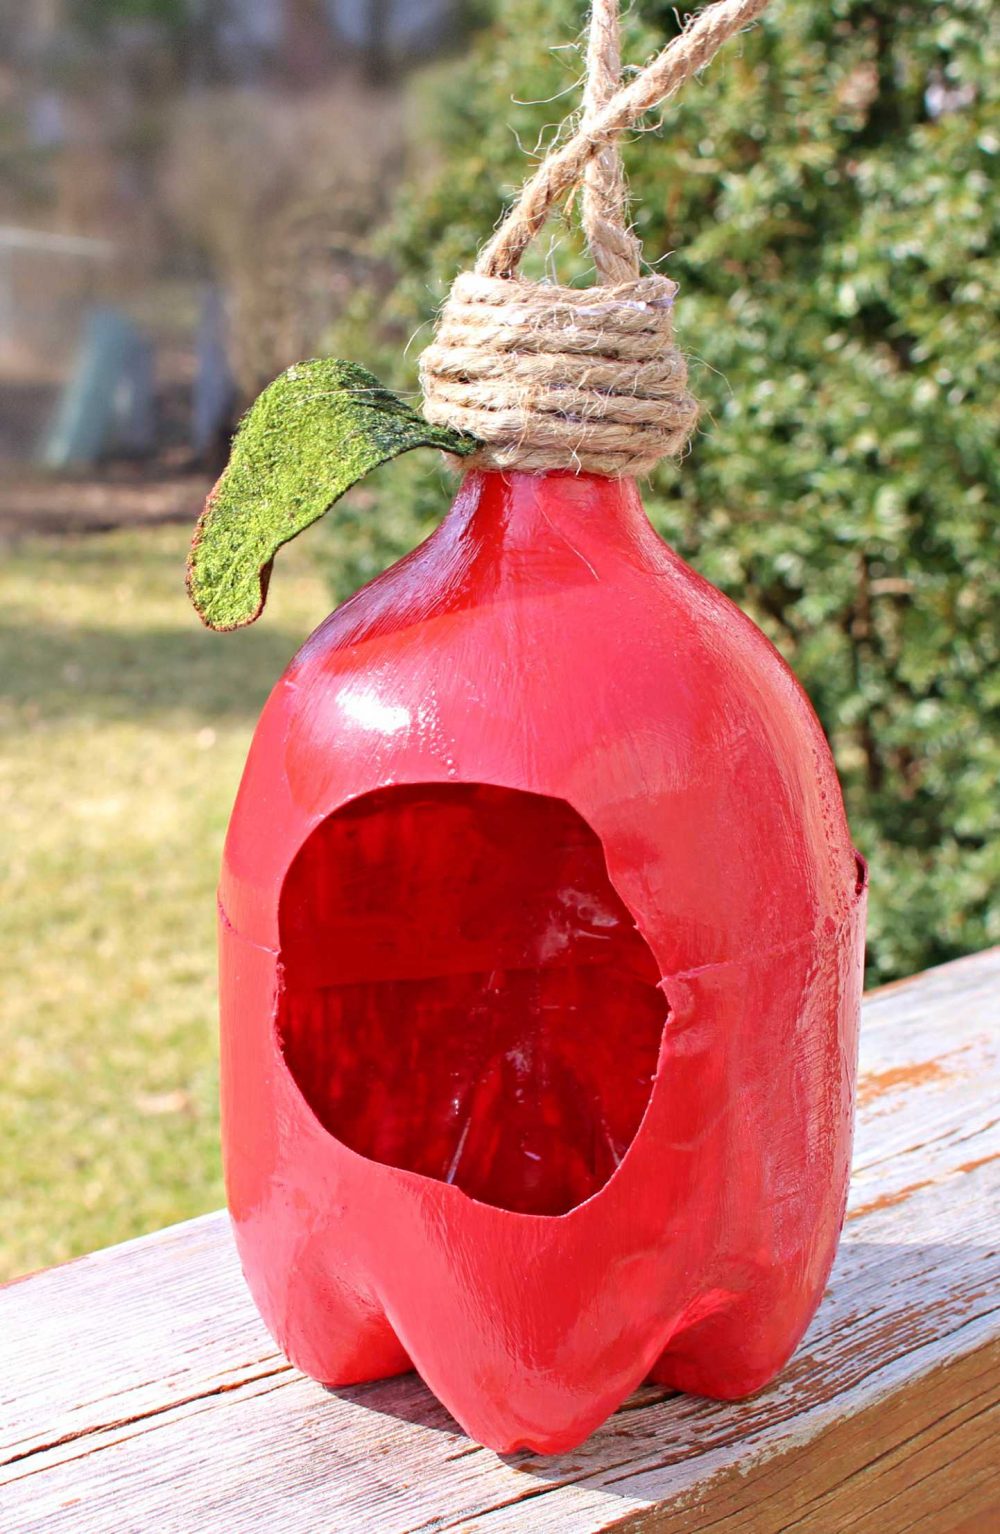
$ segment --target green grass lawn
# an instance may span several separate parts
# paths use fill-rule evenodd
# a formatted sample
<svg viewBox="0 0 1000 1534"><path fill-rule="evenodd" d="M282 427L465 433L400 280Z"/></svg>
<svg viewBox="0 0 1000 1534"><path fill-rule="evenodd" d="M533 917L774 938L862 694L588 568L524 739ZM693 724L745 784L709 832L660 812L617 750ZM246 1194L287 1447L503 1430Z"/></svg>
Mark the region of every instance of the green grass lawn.
<svg viewBox="0 0 1000 1534"><path fill-rule="evenodd" d="M4 930L0 970L0 1279L217 1207L223 1199L217 1142L216 999L214 890L224 830L253 726L268 691L298 645L329 607L322 579L297 546L283 552L268 609L256 628L227 636L204 632L185 600L182 581L187 529L172 527L17 544L4 551L0 581L0 901Z"/></svg>

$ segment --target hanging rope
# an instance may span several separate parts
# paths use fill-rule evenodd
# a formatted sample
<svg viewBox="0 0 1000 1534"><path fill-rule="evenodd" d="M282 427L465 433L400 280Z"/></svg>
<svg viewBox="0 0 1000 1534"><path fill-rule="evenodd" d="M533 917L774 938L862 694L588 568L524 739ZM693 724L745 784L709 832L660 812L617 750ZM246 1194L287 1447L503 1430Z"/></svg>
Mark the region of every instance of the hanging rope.
<svg viewBox="0 0 1000 1534"><path fill-rule="evenodd" d="M635 280L640 274L640 244L627 226L627 191L617 139L601 146L585 164L582 206L582 224L600 283L607 285ZM594 0L589 33L583 106L584 127L612 100L620 82L620 26L617 0Z"/></svg>
<svg viewBox="0 0 1000 1534"><path fill-rule="evenodd" d="M586 116L577 130L560 148L553 150L526 184L517 201L481 254L475 270L489 276L513 276L528 244L541 229L552 206L578 182L588 160L604 145L613 143L623 131L635 125L646 113L669 98L692 76L703 68L730 37L759 17L769 0L719 0L698 15L628 86L621 89L588 121Z"/></svg>
<svg viewBox="0 0 1000 1534"><path fill-rule="evenodd" d="M442 310L433 342L419 362L426 419L476 435L484 445L475 460L485 467L534 471L568 468L611 476L647 474L661 458L681 453L697 422L698 406L687 391L686 363L673 342L672 309L677 285L661 275L639 276L639 245L627 226L626 192L616 140L708 63L728 38L760 16L768 0L716 0L626 86L620 87L618 0L595 0L591 17L583 111L576 132L544 159L478 258L474 272L459 275ZM552 206L583 180L583 225L601 286L582 290L524 281L516 272L525 250L544 224Z"/></svg>

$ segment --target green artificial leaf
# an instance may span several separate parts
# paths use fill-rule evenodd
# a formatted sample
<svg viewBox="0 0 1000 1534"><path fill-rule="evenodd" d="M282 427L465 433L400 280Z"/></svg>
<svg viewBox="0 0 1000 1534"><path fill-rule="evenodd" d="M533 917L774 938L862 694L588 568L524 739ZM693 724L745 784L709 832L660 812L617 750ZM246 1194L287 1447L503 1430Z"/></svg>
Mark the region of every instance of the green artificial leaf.
<svg viewBox="0 0 1000 1534"><path fill-rule="evenodd" d="M278 549L322 516L344 493L377 466L416 447L425 446L464 456L476 449L475 439L431 424L360 365L333 359L316 359L290 367L265 389L244 417L235 436L228 465L209 496L194 535L187 565L187 590L203 623L216 630L229 630L252 623L263 609L273 559Z"/></svg>

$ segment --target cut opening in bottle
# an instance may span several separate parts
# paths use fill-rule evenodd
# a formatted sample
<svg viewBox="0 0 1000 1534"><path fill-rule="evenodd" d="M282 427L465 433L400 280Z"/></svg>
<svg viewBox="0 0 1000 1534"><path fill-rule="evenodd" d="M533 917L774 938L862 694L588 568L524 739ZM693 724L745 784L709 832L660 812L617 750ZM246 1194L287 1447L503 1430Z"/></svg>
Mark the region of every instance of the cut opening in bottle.
<svg viewBox="0 0 1000 1534"><path fill-rule="evenodd" d="M482 783L393 786L353 800L321 823L302 846L285 877L280 903L281 983L277 1016L278 1039L290 1072L319 1121L339 1141L373 1160L455 1185L479 1201L522 1213L559 1215L583 1202L608 1182L634 1139L650 1096L668 1009L655 960L609 879L600 839L573 808L562 800Z"/></svg>

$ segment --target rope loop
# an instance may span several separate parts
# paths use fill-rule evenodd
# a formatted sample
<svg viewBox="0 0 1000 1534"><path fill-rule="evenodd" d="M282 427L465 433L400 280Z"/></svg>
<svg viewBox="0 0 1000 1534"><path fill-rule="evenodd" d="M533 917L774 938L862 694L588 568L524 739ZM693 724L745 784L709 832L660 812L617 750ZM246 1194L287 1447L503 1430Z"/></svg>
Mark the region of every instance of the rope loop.
<svg viewBox="0 0 1000 1534"><path fill-rule="evenodd" d="M582 223L599 281L605 285L637 279L640 272L640 244L627 225L627 189L617 140L612 140L601 148L585 165L582 204ZM621 69L618 0L593 0L589 34L583 110L585 122L606 106L619 86Z"/></svg>
<svg viewBox="0 0 1000 1534"><path fill-rule="evenodd" d="M577 130L545 157L480 255L474 272L458 276L440 315L434 339L419 360L425 415L430 422L471 433L484 444L474 460L487 467L535 472L564 468L610 476L648 474L661 458L681 454L696 425L699 407L687 391L687 367L673 340L672 309L677 286L664 276L640 276L640 248L627 223L627 196L617 143L619 135L706 65L728 38L762 14L768 0L715 0L625 87L621 87L618 0L593 0L583 112ZM520 260L554 204L582 180L584 229L601 286L583 290L527 281L516 275Z"/></svg>

